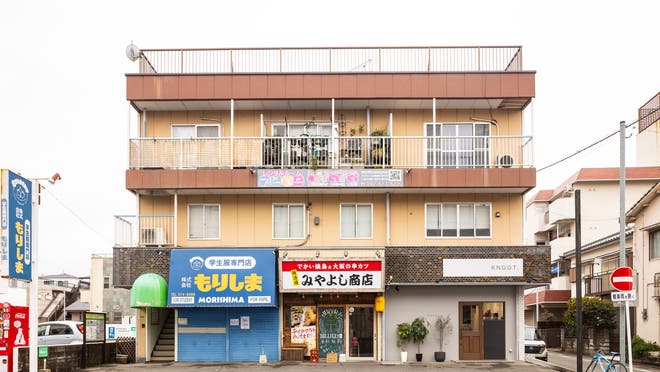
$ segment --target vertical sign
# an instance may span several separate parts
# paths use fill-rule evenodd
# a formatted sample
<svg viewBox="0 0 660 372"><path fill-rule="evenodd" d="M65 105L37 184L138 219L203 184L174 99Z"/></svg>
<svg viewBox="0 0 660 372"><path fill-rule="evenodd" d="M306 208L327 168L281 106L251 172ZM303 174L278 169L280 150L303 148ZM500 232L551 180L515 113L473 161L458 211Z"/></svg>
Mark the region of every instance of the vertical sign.
<svg viewBox="0 0 660 372"><path fill-rule="evenodd" d="M334 352L338 354L344 354L344 322L345 318L344 313L344 307L319 307L319 332L319 357L326 357L328 352Z"/></svg>
<svg viewBox="0 0 660 372"><path fill-rule="evenodd" d="M0 268L0 274L16 279L31 280L32 244L32 182L8 170L2 170L2 188L1 186L2 196L0 204L1 212L0 226L1 230L1 252L2 264Z"/></svg>

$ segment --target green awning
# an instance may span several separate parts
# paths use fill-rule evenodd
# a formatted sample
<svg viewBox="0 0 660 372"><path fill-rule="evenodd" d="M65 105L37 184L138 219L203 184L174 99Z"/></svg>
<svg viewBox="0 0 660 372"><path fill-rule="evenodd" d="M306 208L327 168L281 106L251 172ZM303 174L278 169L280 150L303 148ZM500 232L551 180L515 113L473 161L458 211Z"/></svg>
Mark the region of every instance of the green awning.
<svg viewBox="0 0 660 372"><path fill-rule="evenodd" d="M167 290L168 286L164 278L157 274L151 273L146 273L138 277L134 282L131 291L131 308L157 307L167 307Z"/></svg>

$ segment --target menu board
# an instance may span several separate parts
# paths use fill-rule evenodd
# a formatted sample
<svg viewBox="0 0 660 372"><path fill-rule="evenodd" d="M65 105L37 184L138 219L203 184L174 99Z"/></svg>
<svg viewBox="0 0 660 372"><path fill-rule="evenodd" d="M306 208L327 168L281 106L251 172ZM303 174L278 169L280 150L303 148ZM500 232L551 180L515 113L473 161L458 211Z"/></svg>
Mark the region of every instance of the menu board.
<svg viewBox="0 0 660 372"><path fill-rule="evenodd" d="M310 356L310 351L316 348L316 334L317 312L316 306L291 306L290 313L291 337L291 342L297 344L304 344L308 347L305 352L305 356Z"/></svg>
<svg viewBox="0 0 660 372"><path fill-rule="evenodd" d="M95 342L97 341L104 342L106 337L105 335L106 321L104 313L97 313L87 312L84 314L85 324L85 342Z"/></svg>
<svg viewBox="0 0 660 372"><path fill-rule="evenodd" d="M319 307L318 312L318 333L319 357L326 357L327 353L332 352L339 354L345 353L344 348L344 322L345 318L344 311L344 307Z"/></svg>

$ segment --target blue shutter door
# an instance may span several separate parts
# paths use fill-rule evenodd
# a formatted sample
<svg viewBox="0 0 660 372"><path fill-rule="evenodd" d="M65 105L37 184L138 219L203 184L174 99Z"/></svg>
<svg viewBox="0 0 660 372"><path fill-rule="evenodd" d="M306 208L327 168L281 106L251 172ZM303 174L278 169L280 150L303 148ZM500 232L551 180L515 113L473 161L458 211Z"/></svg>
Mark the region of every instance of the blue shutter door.
<svg viewBox="0 0 660 372"><path fill-rule="evenodd" d="M187 318L187 325L179 325L178 341L178 361L227 361L226 343L227 333L216 333L222 328L228 329L227 318L227 308L180 308L178 311L178 319ZM208 328L214 330L214 332L204 333L185 333L186 328Z"/></svg>
<svg viewBox="0 0 660 372"><path fill-rule="evenodd" d="M263 308L228 308L229 315L228 319L239 319L239 326L230 326L228 330L229 348L229 361L258 361L263 348L269 362L274 361L279 361L279 312L278 308L265 307ZM240 324L240 320L241 316L249 316L249 329L241 329Z"/></svg>

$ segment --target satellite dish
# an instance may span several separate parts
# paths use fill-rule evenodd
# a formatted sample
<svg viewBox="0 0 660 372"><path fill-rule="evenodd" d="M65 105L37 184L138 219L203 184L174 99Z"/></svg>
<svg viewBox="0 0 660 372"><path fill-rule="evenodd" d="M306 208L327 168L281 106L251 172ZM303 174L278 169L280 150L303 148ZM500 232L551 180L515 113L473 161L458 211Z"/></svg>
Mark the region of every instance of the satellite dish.
<svg viewBox="0 0 660 372"><path fill-rule="evenodd" d="M141 51L137 46L132 43L127 46L126 50L126 54L128 58L132 61L136 61L140 56L141 55Z"/></svg>

